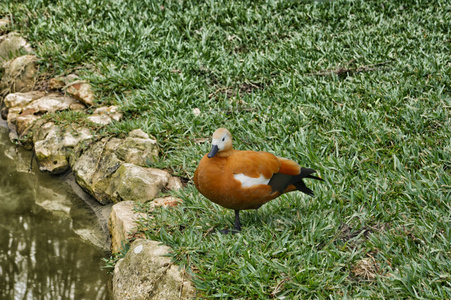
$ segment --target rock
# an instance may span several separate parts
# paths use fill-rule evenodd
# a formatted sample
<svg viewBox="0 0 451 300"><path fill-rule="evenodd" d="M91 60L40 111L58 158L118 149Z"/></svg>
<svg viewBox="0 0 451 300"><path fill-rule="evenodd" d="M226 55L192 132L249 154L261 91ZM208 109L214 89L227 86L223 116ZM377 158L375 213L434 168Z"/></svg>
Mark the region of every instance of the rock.
<svg viewBox="0 0 451 300"><path fill-rule="evenodd" d="M6 120L8 115L8 108L6 107L2 107L1 112L1 118L4 120Z"/></svg>
<svg viewBox="0 0 451 300"><path fill-rule="evenodd" d="M67 81L71 81L71 77L67 77L66 84L66 92L82 102L84 104L88 106L92 106L94 103L94 92L93 92L90 84L84 81L80 80L76 80L69 83L67 83Z"/></svg>
<svg viewBox="0 0 451 300"><path fill-rule="evenodd" d="M157 154L157 141L150 139L142 130L133 131L126 139L110 138L106 138L92 144L86 149L82 150L77 146L74 150L75 155L70 158L72 169L76 178L77 183L86 191L97 199L100 203L105 204L113 202L115 203L127 200L142 202L146 202L152 200L160 195L161 191L169 189L177 189L181 187L181 183L178 179L174 179L169 173L163 170L148 168L136 165L138 163L143 165L149 161L153 161ZM76 153L81 153L78 157Z"/></svg>
<svg viewBox="0 0 451 300"><path fill-rule="evenodd" d="M174 190L176 190L175 191L180 189L183 188L183 185L179 177L172 176L174 177L171 177L168 183L167 188L167 189Z"/></svg>
<svg viewBox="0 0 451 300"><path fill-rule="evenodd" d="M16 119L19 115L21 111L21 108L12 108L8 109L7 121L7 125L10 132L9 131L9 135L10 139L13 143L19 139L19 137L17 133Z"/></svg>
<svg viewBox="0 0 451 300"><path fill-rule="evenodd" d="M149 135L142 130L140 129L136 129L134 130L129 132L128 136L131 138L138 138L145 139L149 139ZM153 140L156 140L154 137Z"/></svg>
<svg viewBox="0 0 451 300"><path fill-rule="evenodd" d="M62 142L63 146L67 148L75 148L78 144L91 139L93 137L91 132L88 128L84 127L78 128L80 127L67 127L64 132Z"/></svg>
<svg viewBox="0 0 451 300"><path fill-rule="evenodd" d="M106 125L112 122L112 118L106 115L90 115L92 116L88 116L87 119L92 122L101 125Z"/></svg>
<svg viewBox="0 0 451 300"><path fill-rule="evenodd" d="M62 95L58 93L50 93L40 98L33 101L22 109L25 111L28 110L32 111L33 114L38 113L43 113L60 111L69 109L72 104L78 103L80 102L71 97Z"/></svg>
<svg viewBox="0 0 451 300"><path fill-rule="evenodd" d="M100 124L101 125L105 125L113 121L114 120L118 121L122 118L123 114L120 112L118 112L118 107L116 106L111 106L109 107L101 107L96 109L91 116L90 115L87 119L94 123Z"/></svg>
<svg viewBox="0 0 451 300"><path fill-rule="evenodd" d="M123 139L115 138L110 138L105 145L105 150L111 152L115 152L118 147L120 146L123 141Z"/></svg>
<svg viewBox="0 0 451 300"><path fill-rule="evenodd" d="M64 80L65 84L65 85L69 85L69 84L74 82L78 80L79 80L79 79L78 75L74 74L71 74L67 75L68 76L61 78Z"/></svg>
<svg viewBox="0 0 451 300"><path fill-rule="evenodd" d="M46 94L43 92L30 92L26 93L16 93L8 94L4 99L5 107L9 108L7 117L8 127L10 131L10 140L14 142L14 141L19 139L18 130L18 126L16 126L17 118L22 113L23 107L27 105L33 101L44 96ZM20 119L20 132L23 132L33 124L37 117L33 116L28 116L25 118Z"/></svg>
<svg viewBox="0 0 451 300"><path fill-rule="evenodd" d="M23 51L26 53L31 53L32 50L31 47L25 39L21 37L16 33L11 33L0 37L0 65L13 58L20 56L20 52ZM0 22L0 33L2 30L2 23L5 27L5 21L3 18Z"/></svg>
<svg viewBox="0 0 451 300"><path fill-rule="evenodd" d="M49 122L39 127L40 132L33 135L35 153L37 161L39 165L40 171L55 174L61 174L69 169L69 163L66 149L62 143L63 136L61 128L52 122ZM39 138L44 137L43 140Z"/></svg>
<svg viewBox="0 0 451 300"><path fill-rule="evenodd" d="M70 166L69 162L70 150L74 148L79 143L92 138L90 130L86 128L80 128L75 125L64 127L63 128L56 125L52 122L41 124L43 121L39 120L34 129L33 141L36 158L41 171L55 174L59 174L67 171Z"/></svg>
<svg viewBox="0 0 451 300"><path fill-rule="evenodd" d="M64 96L58 93L52 93L42 96L42 93L38 92L30 92L28 93L17 93L8 95L5 99L5 103L10 106L8 117L8 124L13 123L15 124L18 135L23 136L27 134L36 120L39 119L39 114L50 112L56 112L56 111L69 109L72 104L80 102L69 96Z"/></svg>
<svg viewBox="0 0 451 300"><path fill-rule="evenodd" d="M169 196L167 197L157 198L150 202L149 205L150 211L151 211L156 207L162 207L166 208L171 207L175 207L184 201L182 199L171 196Z"/></svg>
<svg viewBox="0 0 451 300"><path fill-rule="evenodd" d="M104 155L100 158L98 167L92 179L92 188L95 197L99 202L103 204L107 203L114 202L108 189L111 185L112 177L118 169L124 163L118 159L114 152L104 152Z"/></svg>
<svg viewBox="0 0 451 300"><path fill-rule="evenodd" d="M0 19L0 35L4 35L2 34L6 33L10 26L10 21L7 19Z"/></svg>
<svg viewBox="0 0 451 300"><path fill-rule="evenodd" d="M133 238L143 238L145 235L137 233L137 226L136 222L141 218L147 217L147 213L138 213L134 211L134 206L137 204L133 201L123 201L113 205L108 221L108 226L111 237L111 252L116 253L121 252L123 243L128 243ZM173 197L166 197L162 198L158 198L149 203L151 210L152 210L156 207L174 207L181 203L181 199Z"/></svg>
<svg viewBox="0 0 451 300"><path fill-rule="evenodd" d="M108 227L108 220L112 209L112 205L101 205L89 195L83 191L79 185L77 185L74 179L73 173L70 172L59 178L64 178L64 180L69 186L59 186L60 188L73 193L74 197L72 201L73 205L70 212L70 215L73 221L72 226L73 230L85 240L109 252L111 248L111 242L110 233Z"/></svg>
<svg viewBox="0 0 451 300"><path fill-rule="evenodd" d="M135 201L124 201L113 205L108 222L108 227L110 231L111 237L111 249L112 253L117 253L121 251L123 242L128 243L131 238L135 236L137 226L136 221L147 216L145 213L138 213L134 211Z"/></svg>
<svg viewBox="0 0 451 300"><path fill-rule="evenodd" d="M123 259L119 260L114 269L113 286L113 295L114 299L126 300L127 299L141 300L148 299L163 299L167 300L178 299L190 299L195 297L195 290L186 273L171 262L171 258L166 256L169 252L170 248L155 241L145 240L140 239L135 241L131 246L128 252Z"/></svg>
<svg viewBox="0 0 451 300"><path fill-rule="evenodd" d="M26 111L21 114L17 116L15 123L16 127L16 131L19 137L24 137L30 130L33 126L35 122L39 119L39 117L34 115L34 114L29 111Z"/></svg>
<svg viewBox="0 0 451 300"><path fill-rule="evenodd" d="M157 197L160 193L167 185L171 176L168 172L162 170L151 168L146 168L127 163L123 163L112 176L106 192L114 202L118 202L126 200L130 200L144 203L145 202L150 201Z"/></svg>
<svg viewBox="0 0 451 300"><path fill-rule="evenodd" d="M45 92L37 91L30 91L32 92L22 93L12 93L7 95L4 99L5 106L9 108L16 107L23 107L27 105L33 101L40 98L44 97L46 93Z"/></svg>
<svg viewBox="0 0 451 300"><path fill-rule="evenodd" d="M81 152L82 145L77 146L74 152L82 154L79 156L75 155L71 157L71 164L77 183L86 191L102 204L107 204L112 202L109 195L105 193L105 191L109 185L110 178L115 171L120 167L122 163L112 151L105 150L106 145L110 142L109 138L103 138L103 139L90 145L87 149Z"/></svg>
<svg viewBox="0 0 451 300"><path fill-rule="evenodd" d="M35 79L37 72L37 67L35 62L37 59L37 57L33 55L27 55L18 57L3 64L4 74L0 82L0 94L4 96L10 93L21 92L25 92L32 91L35 83Z"/></svg>
<svg viewBox="0 0 451 300"><path fill-rule="evenodd" d="M66 84L63 78L53 78L51 79L50 79L48 84L48 88L52 90L58 90L63 88Z"/></svg>
<svg viewBox="0 0 451 300"><path fill-rule="evenodd" d="M145 166L149 163L154 162L158 156L158 142L154 139L150 139L149 136L140 129L138 129L130 132L128 137L118 146L116 152L119 158L125 161L125 162L132 163L136 165Z"/></svg>
<svg viewBox="0 0 451 300"><path fill-rule="evenodd" d="M81 111L85 110L86 106L81 103L74 103L69 106L70 110L77 111Z"/></svg>

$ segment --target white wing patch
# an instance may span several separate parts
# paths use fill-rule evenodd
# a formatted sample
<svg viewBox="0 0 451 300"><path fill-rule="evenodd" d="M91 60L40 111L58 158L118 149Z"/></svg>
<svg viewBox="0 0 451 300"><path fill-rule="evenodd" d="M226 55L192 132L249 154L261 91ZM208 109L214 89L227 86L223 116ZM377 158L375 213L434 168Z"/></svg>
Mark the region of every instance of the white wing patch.
<svg viewBox="0 0 451 300"><path fill-rule="evenodd" d="M239 174L234 174L234 178L242 183L242 187L250 187L254 185L267 184L269 183L270 179L266 179L263 175L260 175L260 177L256 178L249 177L241 173Z"/></svg>

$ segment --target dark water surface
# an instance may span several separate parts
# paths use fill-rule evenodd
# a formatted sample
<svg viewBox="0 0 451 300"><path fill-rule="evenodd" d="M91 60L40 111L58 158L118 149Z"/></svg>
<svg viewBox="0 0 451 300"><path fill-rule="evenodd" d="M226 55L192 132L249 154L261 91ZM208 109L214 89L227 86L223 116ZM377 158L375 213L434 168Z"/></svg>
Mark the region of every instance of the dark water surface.
<svg viewBox="0 0 451 300"><path fill-rule="evenodd" d="M76 195L67 183L60 178L39 172L36 167L28 173L32 153L16 147L9 141L6 129L0 125L0 300L7 299L109 299L109 276L105 270L101 268L104 264L102 258L108 256L104 248L93 246L91 242L104 238L94 229L96 217L91 208Z"/></svg>

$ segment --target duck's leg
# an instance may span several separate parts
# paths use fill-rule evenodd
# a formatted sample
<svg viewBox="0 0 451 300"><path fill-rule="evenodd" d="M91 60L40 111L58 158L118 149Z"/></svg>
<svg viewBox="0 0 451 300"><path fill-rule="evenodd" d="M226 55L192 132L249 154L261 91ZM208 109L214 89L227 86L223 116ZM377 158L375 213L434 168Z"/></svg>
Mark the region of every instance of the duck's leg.
<svg viewBox="0 0 451 300"><path fill-rule="evenodd" d="M235 210L235 216L234 231L233 229L232 233L237 233L241 231L241 226L239 214L239 210Z"/></svg>
<svg viewBox="0 0 451 300"><path fill-rule="evenodd" d="M234 228L231 230L226 229L222 230L219 231L223 234L225 234L231 233L234 234L239 233L241 230L241 225L239 215L239 210L235 210L235 219Z"/></svg>

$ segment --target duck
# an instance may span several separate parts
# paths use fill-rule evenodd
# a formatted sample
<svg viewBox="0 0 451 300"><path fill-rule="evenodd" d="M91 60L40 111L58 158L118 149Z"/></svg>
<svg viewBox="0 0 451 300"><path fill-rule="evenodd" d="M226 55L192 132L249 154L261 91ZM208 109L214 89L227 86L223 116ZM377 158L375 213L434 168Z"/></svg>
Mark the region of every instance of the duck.
<svg viewBox="0 0 451 300"><path fill-rule="evenodd" d="M234 150L231 133L225 128L219 128L213 133L210 153L204 155L196 168L193 179L197 190L205 197L211 201L225 208L234 210L235 218L233 230L220 230L225 234L230 233L234 234L241 231L240 211L260 208L264 204L288 192L299 191L310 196L314 195L313 191L303 182L304 178L324 181L324 179L311 175L316 172L314 169L302 167L294 161L283 157L278 157L271 153L262 151L240 150Z"/></svg>

